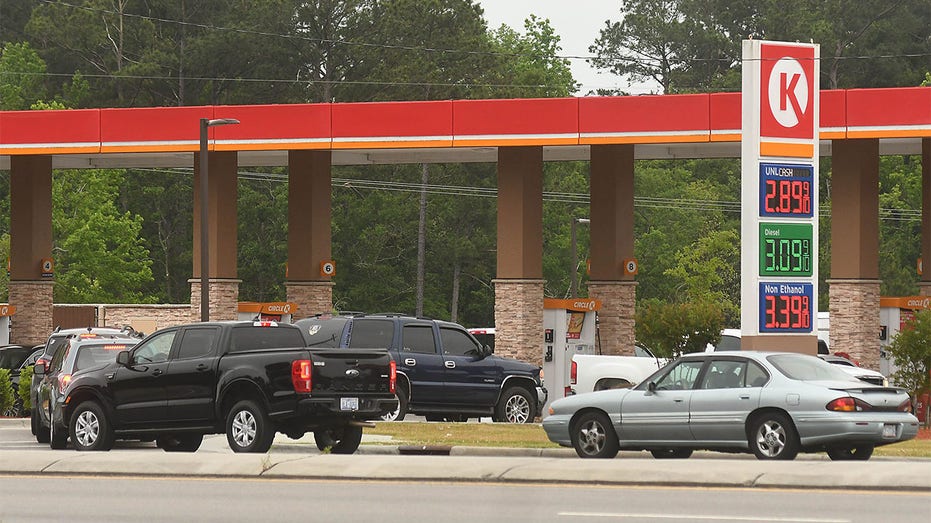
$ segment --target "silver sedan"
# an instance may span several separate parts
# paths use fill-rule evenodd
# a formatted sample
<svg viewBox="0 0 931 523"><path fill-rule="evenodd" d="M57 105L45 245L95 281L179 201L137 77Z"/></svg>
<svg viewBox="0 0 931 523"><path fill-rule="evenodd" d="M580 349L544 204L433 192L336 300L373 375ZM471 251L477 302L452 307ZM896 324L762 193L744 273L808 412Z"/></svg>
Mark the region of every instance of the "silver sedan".
<svg viewBox="0 0 931 523"><path fill-rule="evenodd" d="M825 452L834 460L867 460L875 447L915 438L919 427L917 418L911 414L910 396L901 388L876 386L861 381L814 356L792 353L743 352L687 354L653 374L633 389L615 389L571 396L553 402L542 424L549 439L561 445L574 447L582 458L612 458L621 450L648 450L657 458L686 458L698 449L750 453L763 460L792 460L800 452Z"/></svg>

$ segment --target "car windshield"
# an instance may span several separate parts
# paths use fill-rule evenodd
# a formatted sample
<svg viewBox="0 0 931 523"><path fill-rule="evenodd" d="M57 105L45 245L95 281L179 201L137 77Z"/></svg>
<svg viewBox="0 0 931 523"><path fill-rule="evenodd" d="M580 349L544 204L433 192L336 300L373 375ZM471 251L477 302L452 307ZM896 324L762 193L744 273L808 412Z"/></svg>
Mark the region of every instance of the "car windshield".
<svg viewBox="0 0 931 523"><path fill-rule="evenodd" d="M767 360L781 373L791 379L802 381L851 381L858 382L859 380L837 367L826 362L816 357L800 354L780 354L767 356Z"/></svg>
<svg viewBox="0 0 931 523"><path fill-rule="evenodd" d="M75 359L74 372L80 370L107 364L115 361L118 353L123 350L128 350L134 344L116 343L102 343L100 344L85 344L80 346Z"/></svg>

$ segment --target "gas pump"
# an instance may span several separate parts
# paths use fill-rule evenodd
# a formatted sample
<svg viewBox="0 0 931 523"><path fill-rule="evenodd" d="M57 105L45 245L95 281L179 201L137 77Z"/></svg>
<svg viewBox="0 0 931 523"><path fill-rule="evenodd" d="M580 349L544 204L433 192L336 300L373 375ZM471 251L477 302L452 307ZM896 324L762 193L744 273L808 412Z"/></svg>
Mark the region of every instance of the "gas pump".
<svg viewBox="0 0 931 523"><path fill-rule="evenodd" d="M592 299L579 298L563 300L544 299L544 314L543 365L545 384L549 392L549 399L547 404L553 400L564 397L569 386L570 368L573 354L594 354L596 345L596 330L597 312L601 307L601 301Z"/></svg>
<svg viewBox="0 0 931 523"><path fill-rule="evenodd" d="M911 296L907 297L880 297L880 372L885 376L889 377L897 370L894 360L889 356L885 349L902 329L905 323L914 318L915 311L931 308L931 297L925 296Z"/></svg>

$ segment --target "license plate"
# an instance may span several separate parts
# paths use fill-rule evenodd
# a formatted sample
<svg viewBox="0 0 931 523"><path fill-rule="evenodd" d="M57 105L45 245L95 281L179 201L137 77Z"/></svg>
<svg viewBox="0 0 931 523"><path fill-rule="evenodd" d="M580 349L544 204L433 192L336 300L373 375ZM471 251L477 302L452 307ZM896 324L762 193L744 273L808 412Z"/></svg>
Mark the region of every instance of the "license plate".
<svg viewBox="0 0 931 523"><path fill-rule="evenodd" d="M341 411L355 411L359 410L359 399L355 397L350 397L346 398L340 398L340 407Z"/></svg>
<svg viewBox="0 0 931 523"><path fill-rule="evenodd" d="M896 425L892 424L884 424L882 434L883 439L892 439L896 437Z"/></svg>

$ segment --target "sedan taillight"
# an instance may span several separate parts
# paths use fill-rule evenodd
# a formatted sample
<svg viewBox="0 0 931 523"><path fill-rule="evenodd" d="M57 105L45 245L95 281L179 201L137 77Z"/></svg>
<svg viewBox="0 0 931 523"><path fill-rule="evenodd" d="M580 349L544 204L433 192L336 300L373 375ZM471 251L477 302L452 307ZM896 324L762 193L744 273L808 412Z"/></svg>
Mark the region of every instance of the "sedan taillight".
<svg viewBox="0 0 931 523"><path fill-rule="evenodd" d="M309 358L305 360L296 360L292 361L292 368L291 377L294 390L299 393L310 393L312 390L312 362Z"/></svg>
<svg viewBox="0 0 931 523"><path fill-rule="evenodd" d="M843 412L859 412L872 410L872 406L864 401L849 396L847 397L838 398L826 404L826 409L830 411Z"/></svg>
<svg viewBox="0 0 931 523"><path fill-rule="evenodd" d="M901 403L898 407L897 410L902 412L911 413L912 413L912 407L911 400L907 399Z"/></svg>

